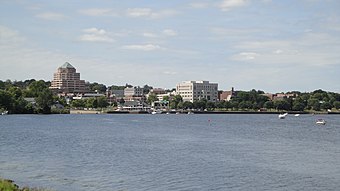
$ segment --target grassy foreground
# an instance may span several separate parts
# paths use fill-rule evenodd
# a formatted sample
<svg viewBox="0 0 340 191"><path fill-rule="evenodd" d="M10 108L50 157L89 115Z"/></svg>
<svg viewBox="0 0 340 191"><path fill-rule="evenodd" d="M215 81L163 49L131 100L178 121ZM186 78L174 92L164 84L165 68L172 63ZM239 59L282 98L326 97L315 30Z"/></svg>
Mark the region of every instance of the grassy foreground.
<svg viewBox="0 0 340 191"><path fill-rule="evenodd" d="M0 177L0 191L50 191L50 190L38 188L29 188L27 187L19 188L18 184L17 186L12 180L1 179Z"/></svg>

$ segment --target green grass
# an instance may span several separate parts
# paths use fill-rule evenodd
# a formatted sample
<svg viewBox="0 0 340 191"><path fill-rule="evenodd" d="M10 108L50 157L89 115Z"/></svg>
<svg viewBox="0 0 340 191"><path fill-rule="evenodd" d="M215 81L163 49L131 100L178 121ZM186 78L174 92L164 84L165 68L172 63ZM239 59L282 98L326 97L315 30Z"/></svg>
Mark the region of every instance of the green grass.
<svg viewBox="0 0 340 191"><path fill-rule="evenodd" d="M14 181L2 179L0 177L0 191L52 191L50 190L49 190L41 188L32 188L24 187L21 189L15 184L12 182Z"/></svg>

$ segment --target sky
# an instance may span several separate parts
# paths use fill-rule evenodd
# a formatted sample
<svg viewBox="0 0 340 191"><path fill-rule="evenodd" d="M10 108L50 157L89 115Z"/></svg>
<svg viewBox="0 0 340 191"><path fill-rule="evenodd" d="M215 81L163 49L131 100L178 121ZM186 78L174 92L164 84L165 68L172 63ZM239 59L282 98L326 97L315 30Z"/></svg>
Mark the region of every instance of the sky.
<svg viewBox="0 0 340 191"><path fill-rule="evenodd" d="M69 61L85 81L102 83L108 86L130 84L136 86L148 85L163 88L173 88L182 81L203 80L218 83L220 90L230 90L232 86L237 90L249 90L254 89L272 93L292 91L310 92L319 89L340 93L340 1L336 0L168 0L62 0L55 1L36 0L0 0L0 80L12 80L41 79L51 81L58 67Z"/></svg>

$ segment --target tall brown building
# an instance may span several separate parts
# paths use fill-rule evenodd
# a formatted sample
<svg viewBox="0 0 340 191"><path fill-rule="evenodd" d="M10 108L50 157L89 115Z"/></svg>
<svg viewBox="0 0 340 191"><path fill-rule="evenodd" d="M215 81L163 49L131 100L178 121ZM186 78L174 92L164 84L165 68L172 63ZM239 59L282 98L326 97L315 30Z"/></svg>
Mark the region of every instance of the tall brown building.
<svg viewBox="0 0 340 191"><path fill-rule="evenodd" d="M54 73L54 77L51 83L50 89L55 92L58 93L85 93L86 89L85 86L85 82L84 80L80 80L80 73L77 73L75 68L70 64L70 63L66 62L62 66L58 68L56 73Z"/></svg>

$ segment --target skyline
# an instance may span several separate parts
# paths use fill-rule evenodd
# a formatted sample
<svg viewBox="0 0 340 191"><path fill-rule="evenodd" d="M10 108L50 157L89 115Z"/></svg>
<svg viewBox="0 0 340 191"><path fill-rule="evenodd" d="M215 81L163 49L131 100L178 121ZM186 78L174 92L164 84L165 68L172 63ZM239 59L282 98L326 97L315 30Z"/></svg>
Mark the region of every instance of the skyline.
<svg viewBox="0 0 340 191"><path fill-rule="evenodd" d="M232 87L244 90L256 89L274 93L292 91L310 92L319 89L340 93L339 75L340 67L340 12L339 14L340 2L335 0L302 0L298 1L250 0L238 0L194 1L190 0L158 1L94 1L71 1L62 0L57 2L5 0L0 3L0 80L24 80L33 78L51 81L54 73L63 63L70 62L81 74L81 79L91 82L103 83L108 86L131 84L137 86L147 85L171 89L181 82L191 80L204 80L219 83L219 89L228 90Z"/></svg>

